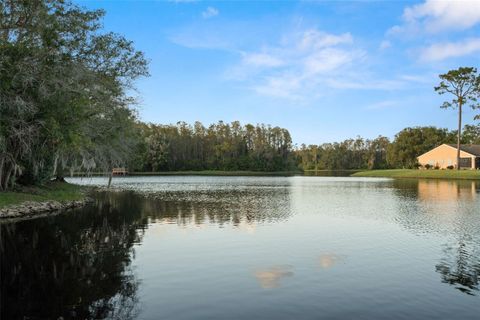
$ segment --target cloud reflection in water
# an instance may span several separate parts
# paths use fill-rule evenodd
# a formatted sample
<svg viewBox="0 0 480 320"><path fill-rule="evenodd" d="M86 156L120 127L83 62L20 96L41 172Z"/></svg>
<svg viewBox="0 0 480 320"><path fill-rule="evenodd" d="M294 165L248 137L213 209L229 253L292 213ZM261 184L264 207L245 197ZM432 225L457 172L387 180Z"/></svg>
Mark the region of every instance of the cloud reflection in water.
<svg viewBox="0 0 480 320"><path fill-rule="evenodd" d="M293 267L287 265L285 266L274 266L268 269L262 270L258 270L255 272L255 276L258 281L260 285L263 289L272 289L280 287L280 282L283 278L290 277L294 276Z"/></svg>

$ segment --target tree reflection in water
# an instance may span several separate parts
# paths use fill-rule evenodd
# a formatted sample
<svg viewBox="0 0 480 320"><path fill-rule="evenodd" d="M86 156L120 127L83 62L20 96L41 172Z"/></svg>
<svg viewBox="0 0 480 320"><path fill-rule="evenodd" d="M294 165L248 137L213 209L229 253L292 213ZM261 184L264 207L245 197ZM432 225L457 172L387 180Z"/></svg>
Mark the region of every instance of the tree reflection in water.
<svg viewBox="0 0 480 320"><path fill-rule="evenodd" d="M139 202L130 201L126 197L114 200L124 202L111 205L100 201L97 205L70 213L53 217L19 222L0 224L1 284L1 319L56 319L60 317L67 319L133 319L137 312L137 291L139 283L135 278L131 265L134 243L139 242L147 221L140 218ZM118 206L126 208L120 215L117 209Z"/></svg>
<svg viewBox="0 0 480 320"><path fill-rule="evenodd" d="M474 244L470 248L466 241L460 241L456 247L446 246L444 250L444 257L436 267L436 271L442 275L442 282L455 286L455 288L469 295L475 295L478 290L479 292L480 269L480 264L478 252L474 252Z"/></svg>
<svg viewBox="0 0 480 320"><path fill-rule="evenodd" d="M129 192L123 193L99 193L95 204L90 207L52 217L0 224L1 284L1 319L56 319L60 317L67 319L133 319L139 311L137 293L139 285L131 266L134 255L134 245L140 242L149 223L173 223L181 225L213 223L221 227L228 223L237 228L254 228L255 223L282 220L290 214L289 193L284 191L276 192L269 190L261 194L261 201L249 202L251 196L248 191L223 193L224 201L216 201L218 194L201 194L201 198L192 198L187 194L172 195L164 199L147 199Z"/></svg>
<svg viewBox="0 0 480 320"><path fill-rule="evenodd" d="M398 220L406 227L416 232L429 234L434 233L446 235L453 239L454 244L446 244L442 252L442 258L435 268L436 272L440 273L442 282L453 286L460 291L470 295L475 295L479 291L480 273L480 239L477 234L480 227L479 211L472 205L465 205L465 203L475 203L479 200L480 185L475 181L437 180L400 180L394 182L396 192L401 196L401 206L399 211L402 215Z"/></svg>

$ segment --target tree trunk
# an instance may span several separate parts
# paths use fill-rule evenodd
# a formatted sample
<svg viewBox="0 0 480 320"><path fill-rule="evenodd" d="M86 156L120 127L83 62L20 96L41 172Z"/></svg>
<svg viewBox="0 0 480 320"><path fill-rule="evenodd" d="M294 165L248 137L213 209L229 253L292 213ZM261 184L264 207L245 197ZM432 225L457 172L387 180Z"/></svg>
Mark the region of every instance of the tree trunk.
<svg viewBox="0 0 480 320"><path fill-rule="evenodd" d="M2 157L2 159L0 163L0 191L3 191L2 178L3 180L3 170L5 161L5 157Z"/></svg>
<svg viewBox="0 0 480 320"><path fill-rule="evenodd" d="M13 165L11 165L6 172L6 175L5 175L2 188L4 191L8 189L8 187L10 180L11 175L13 171Z"/></svg>
<svg viewBox="0 0 480 320"><path fill-rule="evenodd" d="M59 167L57 163L56 166L58 167L55 170L55 181L60 182L66 182L64 178L65 177L65 173L63 167L60 165Z"/></svg>
<svg viewBox="0 0 480 320"><path fill-rule="evenodd" d="M107 188L110 188L112 180L112 179L113 174L111 170L110 172L108 182Z"/></svg>
<svg viewBox="0 0 480 320"><path fill-rule="evenodd" d="M460 99L459 104L459 111L458 126L457 145L457 170L460 170L460 148L461 138L462 120L462 102Z"/></svg>

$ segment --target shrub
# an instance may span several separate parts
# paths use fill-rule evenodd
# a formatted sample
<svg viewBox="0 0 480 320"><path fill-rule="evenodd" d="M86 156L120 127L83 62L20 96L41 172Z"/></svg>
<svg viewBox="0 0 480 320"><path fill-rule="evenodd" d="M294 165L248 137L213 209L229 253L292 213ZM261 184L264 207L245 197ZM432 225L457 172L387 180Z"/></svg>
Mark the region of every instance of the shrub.
<svg viewBox="0 0 480 320"><path fill-rule="evenodd" d="M448 167L447 165L447 169L452 170L454 169L454 166L453 165L449 165Z"/></svg>
<svg viewBox="0 0 480 320"><path fill-rule="evenodd" d="M432 165L428 164L426 164L425 166L425 170L426 169L428 170L432 168Z"/></svg>

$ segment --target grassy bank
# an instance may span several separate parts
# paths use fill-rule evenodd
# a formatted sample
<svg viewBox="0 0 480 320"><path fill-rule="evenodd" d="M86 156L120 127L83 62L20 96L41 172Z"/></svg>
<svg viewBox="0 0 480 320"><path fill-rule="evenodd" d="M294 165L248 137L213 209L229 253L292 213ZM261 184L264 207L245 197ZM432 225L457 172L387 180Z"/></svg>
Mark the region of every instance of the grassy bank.
<svg viewBox="0 0 480 320"><path fill-rule="evenodd" d="M34 201L39 202L53 200L63 202L61 201L81 200L84 196L85 187L75 185L63 182L53 182L41 187L29 187L13 192L0 192L0 208L11 205L15 205L27 201Z"/></svg>
<svg viewBox="0 0 480 320"><path fill-rule="evenodd" d="M390 170L373 170L363 171L352 174L353 177L378 177L401 178L415 178L438 179L456 179L475 180L480 179L480 171L472 170L426 170L404 169L394 169Z"/></svg>

